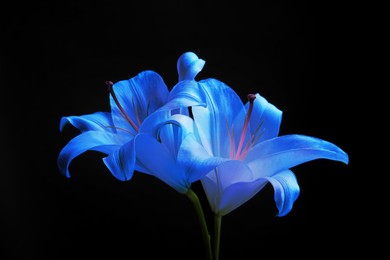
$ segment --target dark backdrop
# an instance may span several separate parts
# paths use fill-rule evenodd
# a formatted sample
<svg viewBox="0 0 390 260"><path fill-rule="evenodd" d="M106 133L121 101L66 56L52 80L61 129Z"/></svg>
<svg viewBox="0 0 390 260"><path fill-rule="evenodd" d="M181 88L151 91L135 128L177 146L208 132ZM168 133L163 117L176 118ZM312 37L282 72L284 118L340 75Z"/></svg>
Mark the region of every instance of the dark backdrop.
<svg viewBox="0 0 390 260"><path fill-rule="evenodd" d="M3 75L1 100L3 113L2 140L2 170L0 198L1 206L0 213L1 259L57 259L63 257L122 259L151 259L154 255L166 259L205 259L201 233L195 213L188 199L155 178L137 173L130 182L119 182L106 169L99 153L88 152L76 158L70 166L72 178L67 179L58 172L56 161L60 149L78 132L69 126L59 133L60 116L86 114L98 111L109 111L108 96L104 82L127 79L146 69L152 69L159 73L171 89L177 81L176 60L184 51L192 51L207 62L197 79L217 78L235 89L245 102L246 93L258 92L283 111L281 134L298 133L318 137L337 144L350 155L350 165L327 160L317 160L294 167L302 192L288 216L278 218L273 200L273 190L268 186L247 203L223 218L220 259L265 259L263 255L305 257L348 255L351 250L361 250L354 243L362 232L351 212L356 212L355 202L365 203L356 186L355 145L352 127L356 112L351 105L351 74L347 68L352 51L349 47L346 5L329 3L262 1L256 3L215 1L128 1L122 4L112 1L34 1L29 3L14 3L3 10L2 23L4 27L1 71ZM212 217L199 184L195 182L194 188L202 199L209 222Z"/></svg>

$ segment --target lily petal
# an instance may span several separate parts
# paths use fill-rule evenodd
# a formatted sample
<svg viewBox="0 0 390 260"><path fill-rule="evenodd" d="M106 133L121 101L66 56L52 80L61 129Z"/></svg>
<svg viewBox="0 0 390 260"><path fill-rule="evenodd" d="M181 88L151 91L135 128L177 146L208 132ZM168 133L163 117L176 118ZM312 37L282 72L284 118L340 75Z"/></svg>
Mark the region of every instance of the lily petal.
<svg viewBox="0 0 390 260"><path fill-rule="evenodd" d="M278 136L282 118L282 111L280 110L270 103L263 97L256 93L256 97L254 101L252 115L250 119L250 125L251 133L254 134L259 137L255 143L258 143L268 139L273 138ZM248 110L249 102L246 105L246 110Z"/></svg>
<svg viewBox="0 0 390 260"><path fill-rule="evenodd" d="M184 173L177 163L171 152L167 148L167 147L160 143L152 136L148 134L138 134L137 139L138 140L135 144L135 148L137 161L141 166L147 170L146 174L147 173L152 175L158 178L176 190L181 193L186 193L189 187L190 187L190 183L186 179L186 177Z"/></svg>
<svg viewBox="0 0 390 260"><path fill-rule="evenodd" d="M201 180L209 202L214 212L223 216L229 213L250 199L266 185L268 181L264 179L253 179L253 175L251 171L243 162L230 160L222 164L214 171Z"/></svg>
<svg viewBox="0 0 390 260"><path fill-rule="evenodd" d="M104 163L113 175L113 176L122 181L127 181L131 179L133 175L135 167L135 158L136 160L135 151L135 143L137 136L133 139L126 143L118 149L114 150L113 152L103 159Z"/></svg>
<svg viewBox="0 0 390 260"><path fill-rule="evenodd" d="M198 58L198 57L195 53L191 52L184 52L179 58L177 62L177 69L179 77L179 82L183 80L194 80L196 76L203 68L205 64L204 60Z"/></svg>
<svg viewBox="0 0 390 260"><path fill-rule="evenodd" d="M280 172L271 177L265 177L272 185L274 189L274 198L278 211L278 216L280 217L284 216L290 212L292 208L294 203L298 197L300 192L300 188L297 181L296 177L293 172L289 170L284 171Z"/></svg>
<svg viewBox="0 0 390 260"><path fill-rule="evenodd" d="M192 112L203 144L210 153L217 156L229 158L229 149L230 145L229 141L232 137L231 129L227 128L236 120L237 114L245 115L245 108L239 96L228 86L222 82L215 79L209 79L198 82L206 94L206 98L207 108L197 107L192 107ZM244 123L244 119L239 121Z"/></svg>
<svg viewBox="0 0 390 260"><path fill-rule="evenodd" d="M139 126L144 118L152 112L153 112L163 105L166 101L169 93L167 86L159 74L153 71L147 70L140 73L136 76L127 80L117 81L112 87L118 102L124 111L123 112L114 99L111 94L110 97L111 111L115 126L127 129L137 130L125 120L123 113L126 113L129 118L133 121L135 125Z"/></svg>
<svg viewBox="0 0 390 260"><path fill-rule="evenodd" d="M160 110L171 110L184 107L199 106L205 106L206 102L206 97L204 92L198 82L188 80L184 80L177 83L172 89L169 94L168 100L165 105L160 108Z"/></svg>
<svg viewBox="0 0 390 260"><path fill-rule="evenodd" d="M60 131L62 131L65 125L69 124L69 123L78 129L82 132L93 130L102 130L112 132L116 132L116 129L112 127L114 125L112 120L111 113L107 112L97 112L95 113L86 115L78 116L74 116L62 117L60 121Z"/></svg>
<svg viewBox="0 0 390 260"><path fill-rule="evenodd" d="M188 134L183 140L178 153L177 160L183 167L187 176L188 181L191 183L196 181L204 177L204 176L222 163L228 160L224 158L211 156L202 145L198 142L193 134Z"/></svg>
<svg viewBox="0 0 390 260"><path fill-rule="evenodd" d="M244 160L252 170L256 177L267 177L284 170L286 170L302 163L317 159L328 159L342 162L348 165L348 155L336 145L327 141L318 138L302 135L293 134L282 136L267 140L256 145L251 149Z"/></svg>
<svg viewBox="0 0 390 260"><path fill-rule="evenodd" d="M74 158L83 153L89 150L97 151L102 153L109 154L120 147L123 143L123 139L118 136L118 135L106 132L96 131L87 131L75 137L68 142L63 148L60 152L58 157L57 162L59 169L66 177L71 177L68 169L69 165Z"/></svg>

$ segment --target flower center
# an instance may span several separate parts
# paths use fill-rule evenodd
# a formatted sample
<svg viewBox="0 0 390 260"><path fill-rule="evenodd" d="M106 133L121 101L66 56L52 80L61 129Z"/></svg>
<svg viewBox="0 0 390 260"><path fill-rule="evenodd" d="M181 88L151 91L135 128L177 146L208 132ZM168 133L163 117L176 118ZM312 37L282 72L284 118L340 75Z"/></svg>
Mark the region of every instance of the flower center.
<svg viewBox="0 0 390 260"><path fill-rule="evenodd" d="M133 128L137 133L139 129L138 127L135 123L125 111L121 105L118 99L117 98L115 93L113 89L113 85L114 85L112 81L107 81L105 82L108 88L108 90L113 98L117 106L121 112L125 119Z"/></svg>
<svg viewBox="0 0 390 260"><path fill-rule="evenodd" d="M251 135L250 139L244 146L245 139L248 129L249 123L252 113L254 100L256 99L256 95L254 94L248 94L247 96L249 103L249 107L245 117L245 119L242 131L240 137L238 146L236 151L234 151L234 135L232 134L230 135L231 143L230 157L234 159L236 159L240 160L244 159L247 154L252 146L255 138L255 134Z"/></svg>

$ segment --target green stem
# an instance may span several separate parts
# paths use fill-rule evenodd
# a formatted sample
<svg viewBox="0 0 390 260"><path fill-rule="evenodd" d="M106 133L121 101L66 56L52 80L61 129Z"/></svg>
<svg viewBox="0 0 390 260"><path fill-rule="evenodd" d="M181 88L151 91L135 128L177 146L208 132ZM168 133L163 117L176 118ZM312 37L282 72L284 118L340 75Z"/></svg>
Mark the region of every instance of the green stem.
<svg viewBox="0 0 390 260"><path fill-rule="evenodd" d="M220 239L221 235L221 226L222 216L218 214L215 214L214 219L214 227L215 231L214 236L215 241L214 242L214 250L215 260L219 260Z"/></svg>
<svg viewBox="0 0 390 260"><path fill-rule="evenodd" d="M208 231L206 220L198 197L195 192L191 189L189 189L186 194L187 196L192 202L194 206L199 219L200 224L203 237L203 238L208 260L212 260L212 255L211 242L210 235Z"/></svg>

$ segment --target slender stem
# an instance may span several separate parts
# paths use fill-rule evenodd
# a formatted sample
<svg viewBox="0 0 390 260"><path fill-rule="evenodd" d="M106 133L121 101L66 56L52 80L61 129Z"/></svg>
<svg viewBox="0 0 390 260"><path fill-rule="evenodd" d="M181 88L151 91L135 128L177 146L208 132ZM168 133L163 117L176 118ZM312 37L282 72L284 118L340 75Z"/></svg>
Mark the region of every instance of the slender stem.
<svg viewBox="0 0 390 260"><path fill-rule="evenodd" d="M199 219L201 229L203 237L203 238L208 260L213 260L212 255L211 242L210 235L208 231L206 220L198 197L195 192L191 189L189 189L186 194L187 196L192 202L194 206Z"/></svg>
<svg viewBox="0 0 390 260"><path fill-rule="evenodd" d="M214 242L214 250L215 260L219 260L220 239L221 235L221 226L222 216L218 214L215 214L214 219L214 227L215 231L214 236L215 241Z"/></svg>

